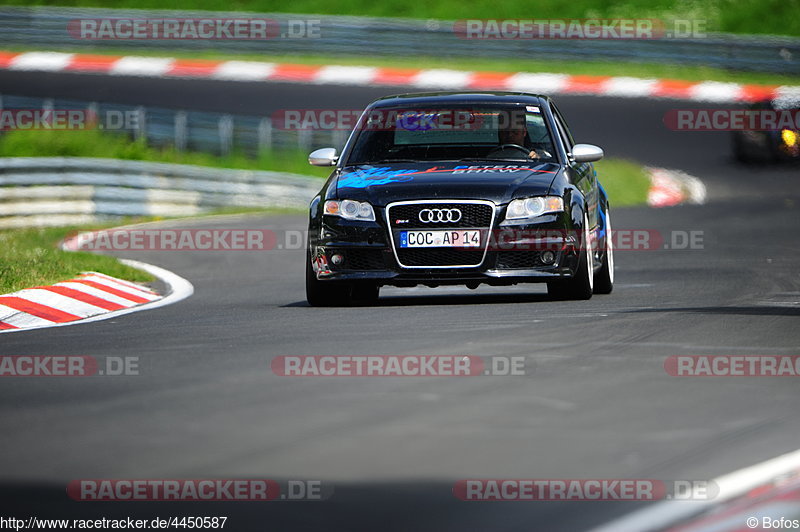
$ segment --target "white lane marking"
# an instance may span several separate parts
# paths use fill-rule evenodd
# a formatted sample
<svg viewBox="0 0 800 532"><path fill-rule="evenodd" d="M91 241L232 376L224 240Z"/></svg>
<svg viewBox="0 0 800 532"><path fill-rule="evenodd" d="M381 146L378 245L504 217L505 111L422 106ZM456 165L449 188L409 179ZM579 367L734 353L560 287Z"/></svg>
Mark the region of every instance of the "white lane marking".
<svg viewBox="0 0 800 532"><path fill-rule="evenodd" d="M109 74L116 75L149 76L164 76L172 66L174 62L174 58L145 57L133 56L126 56L113 63Z"/></svg>
<svg viewBox="0 0 800 532"><path fill-rule="evenodd" d="M374 81L378 69L373 67L343 66L327 66L320 69L314 77L314 83L349 84L357 85L370 84Z"/></svg>
<svg viewBox="0 0 800 532"><path fill-rule="evenodd" d="M90 274L80 277L83 279L107 286L116 290L130 294L134 296L150 300L154 300L160 296L151 293L149 294L139 290L133 289L111 280L103 278L99 276Z"/></svg>
<svg viewBox="0 0 800 532"><path fill-rule="evenodd" d="M784 98L793 100L800 99L800 86L779 86L775 92L776 98Z"/></svg>
<svg viewBox="0 0 800 532"><path fill-rule="evenodd" d="M75 54L54 52L30 52L20 54L13 58L8 68L13 70L34 71L60 71L65 69L71 62Z"/></svg>
<svg viewBox="0 0 800 532"><path fill-rule="evenodd" d="M410 84L413 86L423 88L445 88L458 89L467 87L471 80L473 72L444 69L426 69L421 71L413 77Z"/></svg>
<svg viewBox="0 0 800 532"><path fill-rule="evenodd" d="M168 286L168 294L163 298L130 308L123 309L75 321L63 323L55 323L47 322L47 324L19 329L1 330L0 333L12 333L47 327L56 327L69 326L109 319L136 312L158 308L178 302L191 296L194 292L194 287L189 281L168 270L142 262L126 259L119 259L122 263L145 271L155 276ZM0 316L2 316L3 309L0 307Z"/></svg>
<svg viewBox="0 0 800 532"><path fill-rule="evenodd" d="M53 292L42 289L24 289L11 295L42 305L83 318L106 312L107 310L97 306Z"/></svg>
<svg viewBox="0 0 800 532"><path fill-rule="evenodd" d="M609 96L630 97L646 97L652 95L657 84L657 80L628 77L614 77L604 82L601 93Z"/></svg>
<svg viewBox="0 0 800 532"><path fill-rule="evenodd" d="M17 330L23 330L26 328L31 328L53 326L57 324L50 321L4 305L0 305L0 321L7 323L21 329L0 330L0 333L9 332L13 332Z"/></svg>
<svg viewBox="0 0 800 532"><path fill-rule="evenodd" d="M646 171L650 174L651 187L648 193L648 205L657 207L675 205L687 201L692 204L705 204L707 197L707 191L703 182L698 178L679 170L651 167L646 167Z"/></svg>
<svg viewBox="0 0 800 532"><path fill-rule="evenodd" d="M690 88L689 93L691 99L698 101L721 102L727 102L739 100L742 94L742 86L735 83L726 83L710 81L696 84Z"/></svg>
<svg viewBox="0 0 800 532"><path fill-rule="evenodd" d="M166 76L174 64L174 58L129 56L122 56L108 68L108 73L114 75ZM515 74L509 73L506 79L510 90L521 90L537 92L564 92L573 76L564 74L519 72ZM252 81L269 79L279 64L254 61L222 61L209 77L236 81ZM17 70L50 71L60 71L69 67L74 58L74 54L46 51L21 53L11 59L7 68ZM599 95L630 97L650 97L663 80L652 80L620 76L603 81ZM694 84L689 89L689 98L698 101L721 102L739 102L746 94L745 88L739 84L709 81ZM476 73L444 69L418 70L416 77L419 87L465 88ZM319 67L321 71L332 70L330 74L321 74L316 83L341 83L371 85L376 83L374 67L344 66ZM781 86L776 91L777 95L797 94L800 90L799 86ZM331 75L331 81L323 79Z"/></svg>
<svg viewBox="0 0 800 532"><path fill-rule="evenodd" d="M144 286L135 284L135 283L112 277L102 273L91 271L93 272L84 272L85 274L89 274L102 277L111 281L146 293L149 294L158 296L157 293Z"/></svg>
<svg viewBox="0 0 800 532"><path fill-rule="evenodd" d="M741 495L786 473L800 469L800 449L719 477L713 480L719 488L718 496L710 500L674 500L664 501L635 512L594 529L589 532L644 532L661 529L706 510L713 505L718 505Z"/></svg>
<svg viewBox="0 0 800 532"><path fill-rule="evenodd" d="M678 178L683 180L683 182L688 194L688 199L690 203L697 204L704 204L707 196L707 191L705 186L699 178L680 172Z"/></svg>
<svg viewBox="0 0 800 532"><path fill-rule="evenodd" d="M127 307L135 306L137 303L120 297L110 293L85 284L66 281L67 282L61 282L54 285L79 291L98 298Z"/></svg>
<svg viewBox="0 0 800 532"><path fill-rule="evenodd" d="M227 61L220 64L212 75L213 78L236 81L252 81L265 80L270 77L276 67L274 63L247 61Z"/></svg>
<svg viewBox="0 0 800 532"><path fill-rule="evenodd" d="M547 93L556 93L564 90L569 81L570 76L563 74L542 73L542 74L519 73L508 78L507 82L508 90L512 90Z"/></svg>
<svg viewBox="0 0 800 532"><path fill-rule="evenodd" d="M756 505L719 518L715 516L712 516L713 521L704 523L692 524L688 525L688 528L681 528L681 532L727 532L743 530L742 524L746 523L748 517L756 517L761 524L761 519L766 516L793 516L800 515L800 504L789 502L773 502L762 504L756 503ZM778 528L776 525L777 530L786 530L787 528ZM762 527L758 530L764 530Z"/></svg>

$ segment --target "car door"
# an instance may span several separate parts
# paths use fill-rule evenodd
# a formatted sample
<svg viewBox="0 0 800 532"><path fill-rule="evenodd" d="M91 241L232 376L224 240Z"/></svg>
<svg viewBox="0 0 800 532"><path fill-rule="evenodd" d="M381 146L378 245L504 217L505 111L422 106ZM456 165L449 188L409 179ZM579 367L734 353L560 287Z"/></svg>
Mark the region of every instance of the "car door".
<svg viewBox="0 0 800 532"><path fill-rule="evenodd" d="M598 207L599 193L595 169L592 163L576 163L570 159L568 163L572 169L573 173L576 177L575 185L583 194L586 201L587 211L590 227L595 228L598 223ZM553 103L552 107L554 119L563 143L570 156L574 145L574 140L565 121L556 106Z"/></svg>

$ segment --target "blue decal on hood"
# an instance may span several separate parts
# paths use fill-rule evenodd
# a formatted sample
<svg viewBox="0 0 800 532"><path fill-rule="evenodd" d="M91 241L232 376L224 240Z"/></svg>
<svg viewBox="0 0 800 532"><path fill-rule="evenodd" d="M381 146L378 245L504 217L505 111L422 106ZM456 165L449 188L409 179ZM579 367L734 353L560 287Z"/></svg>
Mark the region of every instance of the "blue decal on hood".
<svg viewBox="0 0 800 532"><path fill-rule="evenodd" d="M341 188L365 188L374 185L383 185L395 182L404 182L411 181L414 177L409 174L415 171L412 169L391 169L391 167L377 167L366 170L360 169L356 170L340 177L337 186Z"/></svg>
<svg viewBox="0 0 800 532"><path fill-rule="evenodd" d="M406 169L393 169L389 167L376 167L368 169L358 169L341 176L338 181L338 188L366 188L370 186L411 181L417 175L444 173L463 174L504 173L513 173L523 171L537 173L556 173L552 171L514 165L459 165L452 168L442 168L435 166L424 170Z"/></svg>

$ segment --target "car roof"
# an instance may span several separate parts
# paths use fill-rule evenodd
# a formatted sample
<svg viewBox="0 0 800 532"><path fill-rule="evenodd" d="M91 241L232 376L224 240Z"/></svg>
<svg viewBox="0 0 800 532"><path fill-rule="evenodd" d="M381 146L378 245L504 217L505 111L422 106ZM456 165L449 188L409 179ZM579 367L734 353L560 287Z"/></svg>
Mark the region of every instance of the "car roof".
<svg viewBox="0 0 800 532"><path fill-rule="evenodd" d="M408 93L387 96L379 99L371 104L370 108L417 106L449 104L483 104L516 105L541 105L549 103L550 99L546 96L522 92L492 91L448 91L444 92Z"/></svg>

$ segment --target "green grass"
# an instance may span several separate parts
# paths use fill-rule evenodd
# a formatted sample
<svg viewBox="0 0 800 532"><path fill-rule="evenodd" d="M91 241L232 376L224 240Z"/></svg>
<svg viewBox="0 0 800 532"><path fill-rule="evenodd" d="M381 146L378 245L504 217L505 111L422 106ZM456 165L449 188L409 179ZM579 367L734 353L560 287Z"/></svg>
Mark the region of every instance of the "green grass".
<svg viewBox="0 0 800 532"><path fill-rule="evenodd" d="M640 205L645 203L650 185L649 176L642 166L634 162L622 159L608 158L594 164L600 181L607 193L612 207Z"/></svg>
<svg viewBox="0 0 800 532"><path fill-rule="evenodd" d="M330 174L330 169L309 166L307 162L307 153L296 150L278 151L267 153L255 159L239 154L222 157L200 152L179 152L172 148L150 148L140 141L132 141L123 135L110 134L95 130L78 130L66 131L44 130L17 130L0 135L0 157L28 157L57 156L113 158L127 160L149 161L206 166L210 167L276 171L326 177Z"/></svg>
<svg viewBox="0 0 800 532"><path fill-rule="evenodd" d="M712 81L775 85L800 85L800 76L787 74L735 71L703 66L658 63L583 61L571 60L567 62L550 60L535 60L512 58L450 57L446 58L430 56L398 57L309 55L305 54L289 54L223 53L213 50L202 50L192 51L137 49L133 44L123 50L116 48L67 48L60 51L74 53L94 53L110 55L131 55L161 57L167 56L182 59L201 59L218 61L233 60L243 60L321 65L349 65L400 68L443 68L468 71L550 73L598 76L626 76L642 78L661 78L692 81ZM3 50L14 52L33 51L26 47L4 46ZM401 92L401 88L386 87L386 93Z"/></svg>
<svg viewBox="0 0 800 532"><path fill-rule="evenodd" d="M78 230L97 230L97 226L89 227L64 227L4 230L0 231L0 294L41 285L48 285L73 278L85 271L97 271L119 278L137 282L149 282L155 279L150 274L122 264L114 257L94 254L86 252L71 252L58 249L57 244L66 236Z"/></svg>
<svg viewBox="0 0 800 532"><path fill-rule="evenodd" d="M797 15L800 5L797 0L627 0L623 2L612 0L547 0L512 2L486 2L482 0L439 0L435 2L418 2L403 0L341 0L334 2L323 0L185 0L165 3L161 0L5 0L7 5L51 5L116 8L213 10L218 11L244 11L268 13L297 13L445 19L452 20L468 18L519 18L523 19L574 18L626 18L697 19L707 20L709 30L728 32L788 35L800 35L800 19Z"/></svg>
<svg viewBox="0 0 800 532"><path fill-rule="evenodd" d="M312 167L305 162L306 154L293 151L268 154L259 159L250 159L242 155L219 157L204 153L188 152L180 153L172 149L149 148L142 143L132 141L121 135L105 134L97 130L75 131L13 131L0 136L0 157L33 157L56 156L95 157L201 165L222 168L234 168L302 173L323 177L329 174L331 170ZM73 231L90 231L127 223L156 220L151 217L126 220L107 226L65 227L7 230L0 231L0 294L40 285L46 285L72 278L84 271L98 271L118 278L139 282L153 281L153 277L146 273L124 265L113 257L81 252L68 252L57 249L57 243ZM296 211L288 209L258 209L231 207L217 210L209 214L275 213Z"/></svg>
<svg viewBox="0 0 800 532"><path fill-rule="evenodd" d="M164 220L164 217L146 217L124 218L114 223L77 226L16 229L0 230L0 295L15 291L36 286L47 285L70 279L85 271L95 271L133 282L150 282L156 279L148 273L122 264L115 257L84 252L64 251L57 246L66 237L79 232L90 232L125 225ZM297 214L304 212L298 209L273 207L265 208L225 207L201 216L210 216L252 214L262 215Z"/></svg>
<svg viewBox="0 0 800 532"><path fill-rule="evenodd" d="M220 157L205 153L189 152L178 152L171 148L159 149L146 147L142 142L129 140L125 137L101 132L97 130L79 131L16 131L0 136L0 157L49 156L99 157L198 165L210 167L281 171L327 178L332 169L313 167L306 163L306 153L295 150L265 154L256 160L242 155ZM609 158L597 163L598 174L616 206L623 205L640 204L645 202L649 181L643 167L631 161Z"/></svg>

